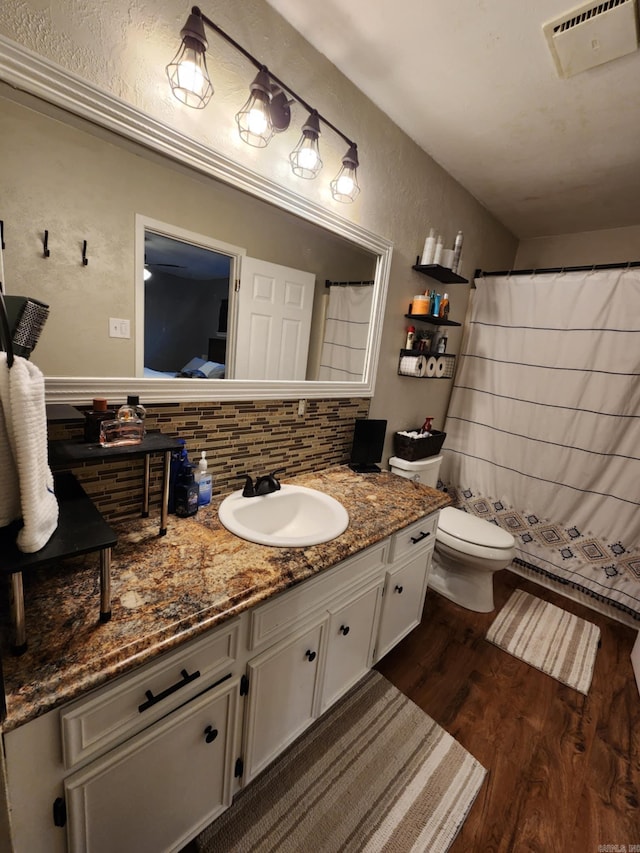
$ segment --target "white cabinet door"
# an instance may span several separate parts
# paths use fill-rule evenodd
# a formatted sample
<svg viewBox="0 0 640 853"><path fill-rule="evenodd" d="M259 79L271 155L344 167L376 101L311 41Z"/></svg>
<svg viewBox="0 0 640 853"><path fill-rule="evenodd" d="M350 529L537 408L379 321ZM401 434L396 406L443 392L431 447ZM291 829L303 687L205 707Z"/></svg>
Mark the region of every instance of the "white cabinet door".
<svg viewBox="0 0 640 853"><path fill-rule="evenodd" d="M432 558L432 549L422 552L412 559L395 569L388 571L384 592L377 647L376 661L382 657L420 622L425 598L427 580Z"/></svg>
<svg viewBox="0 0 640 853"><path fill-rule="evenodd" d="M311 629L288 638L254 658L248 665L249 688L246 720L243 785L249 781L269 763L311 723L317 714L318 697L317 692L322 672L324 636L327 619Z"/></svg>
<svg viewBox="0 0 640 853"><path fill-rule="evenodd" d="M378 612L383 584L381 579L376 585L362 592L340 609L331 612L328 630L327 653L321 712L323 712L364 675L371 666Z"/></svg>
<svg viewBox="0 0 640 853"><path fill-rule="evenodd" d="M239 679L234 679L197 697L153 726L71 776L64 782L68 817L68 845L70 853L158 853L178 850L230 804L235 757L234 753Z"/></svg>
<svg viewBox="0 0 640 853"><path fill-rule="evenodd" d="M306 378L308 352L315 285L315 274L247 257L242 262L240 289L238 295L238 312L234 379L302 380Z"/></svg>

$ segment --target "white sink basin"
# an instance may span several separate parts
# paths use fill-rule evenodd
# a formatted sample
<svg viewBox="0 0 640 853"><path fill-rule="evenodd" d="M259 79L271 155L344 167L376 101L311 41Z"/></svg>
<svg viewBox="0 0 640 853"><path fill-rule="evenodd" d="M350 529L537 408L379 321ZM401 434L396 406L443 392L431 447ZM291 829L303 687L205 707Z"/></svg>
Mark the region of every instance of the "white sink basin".
<svg viewBox="0 0 640 853"><path fill-rule="evenodd" d="M229 531L244 539L259 544L277 547L305 547L329 541L344 532L349 522L349 516L342 504L332 497L316 490L300 486L284 484L279 491L267 495L248 498L242 496L241 490L232 493L223 500L218 511L219 520Z"/></svg>

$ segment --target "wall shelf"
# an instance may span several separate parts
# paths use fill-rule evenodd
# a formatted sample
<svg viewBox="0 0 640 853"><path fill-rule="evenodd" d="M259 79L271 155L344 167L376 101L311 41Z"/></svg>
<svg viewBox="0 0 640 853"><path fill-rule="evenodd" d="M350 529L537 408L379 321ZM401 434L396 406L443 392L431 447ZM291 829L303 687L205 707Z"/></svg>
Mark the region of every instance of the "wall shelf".
<svg viewBox="0 0 640 853"><path fill-rule="evenodd" d="M398 375L424 379L448 379L453 378L455 370L456 355L447 353L428 352L424 353L414 350L401 349L398 365ZM420 375L404 371L402 365L402 361L406 356L411 357L423 356L427 363L431 361L436 363L434 365L436 372L427 374L425 373Z"/></svg>
<svg viewBox="0 0 640 853"><path fill-rule="evenodd" d="M405 318L415 321L424 322L432 325L441 326L461 326L461 323L440 317L423 314L416 315L412 314L405 314Z"/></svg>
<svg viewBox="0 0 640 853"><path fill-rule="evenodd" d="M449 269L438 264L421 265L418 261L412 268L412 269L422 274L432 278L442 283L468 283L468 280Z"/></svg>

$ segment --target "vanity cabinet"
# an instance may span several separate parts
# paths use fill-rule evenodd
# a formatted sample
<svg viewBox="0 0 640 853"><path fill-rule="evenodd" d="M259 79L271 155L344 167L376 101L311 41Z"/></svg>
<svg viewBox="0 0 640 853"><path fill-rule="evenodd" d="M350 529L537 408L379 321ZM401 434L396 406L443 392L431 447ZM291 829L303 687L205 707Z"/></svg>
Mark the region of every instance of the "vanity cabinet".
<svg viewBox="0 0 640 853"><path fill-rule="evenodd" d="M324 661L323 650L327 619L306 631L301 632L269 649L250 661L248 665L249 692L246 714L246 727L243 776L243 783L250 781L265 767L314 720L317 714L317 700L321 678L321 668Z"/></svg>
<svg viewBox="0 0 640 853"><path fill-rule="evenodd" d="M243 663L241 642L242 617L233 619L64 706L39 717L3 735L15 853L85 853L104 850L131 853L176 851L229 804L233 795L235 761L240 752L239 684Z"/></svg>
<svg viewBox="0 0 640 853"><path fill-rule="evenodd" d="M243 784L251 780L363 674L370 668L378 604L388 552L388 543L383 541L292 590L280 594L251 613L250 645L257 650L269 645L247 663L248 698L245 723ZM348 629L345 635L340 626Z"/></svg>
<svg viewBox="0 0 640 853"><path fill-rule="evenodd" d="M379 626L376 654L376 661L381 658L415 627L420 623L426 593L437 526L437 513L411 525L391 537L389 556L390 564L386 573L381 616Z"/></svg>
<svg viewBox="0 0 640 853"><path fill-rule="evenodd" d="M231 804L239 681L234 679L206 692L166 717L160 722L67 778L64 785L68 822L68 853L127 853L154 853L178 849Z"/></svg>
<svg viewBox="0 0 640 853"><path fill-rule="evenodd" d="M327 709L364 675L371 668L376 638L376 631L384 581L378 579L344 605L338 605L331 611L328 628L327 657L321 707L321 712Z"/></svg>
<svg viewBox="0 0 640 853"><path fill-rule="evenodd" d="M420 621L437 523L437 511L360 552L298 584L80 698L3 734L15 853L157 853L180 850L229 805L238 789L256 776Z"/></svg>

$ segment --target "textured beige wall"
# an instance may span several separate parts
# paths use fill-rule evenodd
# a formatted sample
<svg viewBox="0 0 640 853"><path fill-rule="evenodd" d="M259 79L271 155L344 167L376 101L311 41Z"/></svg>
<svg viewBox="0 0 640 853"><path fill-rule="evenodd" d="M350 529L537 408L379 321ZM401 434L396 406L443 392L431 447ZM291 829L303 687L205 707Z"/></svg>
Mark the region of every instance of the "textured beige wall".
<svg viewBox="0 0 640 853"><path fill-rule="evenodd" d="M516 255L515 268L522 269L577 265L616 263L640 260L640 225L634 226L529 239L521 241Z"/></svg>
<svg viewBox="0 0 640 853"><path fill-rule="evenodd" d="M512 266L517 246L515 237L403 133L262 0L219 0L204 12L359 144L361 165L359 172L362 193L354 205L339 205L330 198L328 183L338 170L345 146L329 129L321 135L324 173L314 182L294 178L286 160L306 115L298 106L293 111L293 128L273 139L267 150L254 149L239 141L233 116L247 98L247 85L255 74L252 65L215 35L211 33L208 64L217 93L205 110L188 110L169 94L164 68L175 52L189 8L175 0L111 0L107 4L75 0L5 0L0 9L0 32L212 148L289 189L393 241L394 251L376 389L370 415L389 420L388 436L431 415L442 426L452 382L397 377L398 352L404 341L406 322L404 315L413 294L434 285L411 270L429 227L434 226L451 244L458 229L465 233L462 273L468 278L476 267L501 268ZM466 308L467 287L450 287L451 317L462 319ZM450 334L449 351L456 353L461 331Z"/></svg>

